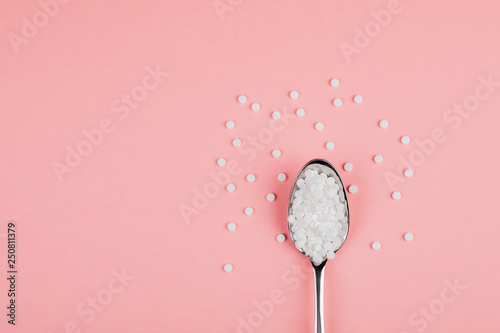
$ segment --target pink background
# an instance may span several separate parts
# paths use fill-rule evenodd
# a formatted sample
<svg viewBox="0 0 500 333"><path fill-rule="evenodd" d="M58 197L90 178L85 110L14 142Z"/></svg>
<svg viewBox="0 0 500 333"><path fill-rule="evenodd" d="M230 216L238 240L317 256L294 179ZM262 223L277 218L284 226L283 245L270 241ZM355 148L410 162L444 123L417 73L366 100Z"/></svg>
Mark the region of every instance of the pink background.
<svg viewBox="0 0 500 333"><path fill-rule="evenodd" d="M500 3L493 1L401 1L397 11L382 28L371 14L391 7L391 1L224 1L226 11L219 16L212 1L73 1L61 5L47 23L39 13L40 27L16 47L10 41L14 33L22 38L23 16L30 21L42 10L37 0L1 2L0 83L1 116L0 127L0 303L1 332L313 332L313 275L307 261L289 242L277 243L275 235L286 232L286 204L294 176L306 161L320 156L340 168L348 161L354 165L353 172L340 171L346 185L357 184L358 192L350 195L351 229L346 244L326 269L325 306L327 332L497 332L500 325L498 186L500 87L496 86L466 118L445 119L453 105L473 101L481 77L500 82ZM238 163L240 168L229 180L237 186L232 194L223 189L187 223L179 211L181 204L192 205L194 191L212 182L210 173L225 171L215 163L220 156ZM7 289L5 232L9 220L16 220L18 236L17 327L6 324ZM231 145L232 138L248 139L270 128L272 110L292 113L300 106L307 110L304 118L295 117L250 159ZM67 145L74 149L86 139L82 132L94 129L109 118L113 131L59 181L53 169L53 162L65 163ZM127 115L113 112L113 103L141 85L150 68L170 73ZM414 167L415 175L391 187L384 177L390 173L400 176L403 170L400 160L418 156L425 160ZM447 139L424 156L415 142L428 139L435 128L441 128ZM356 30L372 27L370 41L355 40ZM124 270L131 277L120 288L113 272ZM95 297L107 303L95 311L86 302ZM347 58L340 48L348 43L359 51ZM455 281L466 288L453 293L446 284ZM345 103L338 109L332 106L333 97L341 97ZM426 319L418 312L430 307L433 319ZM363 104L353 104L352 97L358 93L364 96ZM409 146L398 142L402 134L412 137ZM239 93L249 96L246 105L237 103ZM373 163L375 153L385 156L382 165ZM247 205L256 209L252 217L242 214ZM381 118L390 121L387 130L377 127ZM250 111L250 102L260 102L261 111ZM323 132L313 130L317 120L325 123ZM258 178L253 184L244 179L250 171ZM412 242L403 241L405 231L416 235ZM342 81L335 89L328 83L334 76ZM294 88L301 94L295 101L287 96ZM394 189L402 192L399 202L390 197ZM381 241L381 251L371 250L372 241ZM334 140L336 148L328 152L323 144ZM287 182L279 182L276 177L281 172L288 174ZM223 124L233 119L237 126L229 131ZM270 191L278 196L273 203L264 198ZM227 231L227 222L236 222L237 231ZM223 271L226 262L235 266L231 274ZM270 155L274 148L282 149L278 160Z"/></svg>

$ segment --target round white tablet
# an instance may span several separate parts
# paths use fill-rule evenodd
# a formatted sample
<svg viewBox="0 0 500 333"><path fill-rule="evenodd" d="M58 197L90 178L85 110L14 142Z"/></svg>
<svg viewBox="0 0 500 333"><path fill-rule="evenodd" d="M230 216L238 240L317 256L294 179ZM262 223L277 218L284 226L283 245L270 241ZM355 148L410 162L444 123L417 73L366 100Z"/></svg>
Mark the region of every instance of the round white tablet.
<svg viewBox="0 0 500 333"><path fill-rule="evenodd" d="M248 174L246 178L247 181L250 182L254 182L256 180L256 176L253 174Z"/></svg>
<svg viewBox="0 0 500 333"><path fill-rule="evenodd" d="M303 117L305 114L305 110L302 108L300 108L296 110L296 115L299 117Z"/></svg>
<svg viewBox="0 0 500 333"><path fill-rule="evenodd" d="M355 103L360 104L358 103L362 103L363 99L364 98L360 95L355 95L353 99Z"/></svg>
<svg viewBox="0 0 500 333"><path fill-rule="evenodd" d="M404 239L409 242L410 241L412 241L414 236L413 235L412 233L405 233L404 235Z"/></svg>
<svg viewBox="0 0 500 333"><path fill-rule="evenodd" d="M252 103L251 105L251 109L254 111L259 111L260 109L260 104L258 103Z"/></svg>
<svg viewBox="0 0 500 333"><path fill-rule="evenodd" d="M236 188L235 185L230 183L231 184L227 184L226 189L229 192L234 192Z"/></svg>
<svg viewBox="0 0 500 333"><path fill-rule="evenodd" d="M392 198L395 200L399 200L402 196L400 192L398 191L394 191L392 194Z"/></svg>
<svg viewBox="0 0 500 333"><path fill-rule="evenodd" d="M277 120L278 119L282 118L281 117L281 113L278 111L274 111L272 114L272 118Z"/></svg>
<svg viewBox="0 0 500 333"><path fill-rule="evenodd" d="M276 198L275 194L273 193L269 193L266 195L266 199L271 202L275 200Z"/></svg>
<svg viewBox="0 0 500 333"><path fill-rule="evenodd" d="M328 142L325 144L325 145L328 150L333 150L335 146L334 142L330 142L332 141Z"/></svg>
<svg viewBox="0 0 500 333"><path fill-rule="evenodd" d="M374 161L377 163L382 163L383 161L383 156L381 155L375 155L374 157Z"/></svg>
<svg viewBox="0 0 500 333"><path fill-rule="evenodd" d="M351 171L353 169L353 165L350 163L345 163L344 166L344 170L347 171Z"/></svg>
<svg viewBox="0 0 500 333"><path fill-rule="evenodd" d="M255 212L254 211L252 207L246 207L244 211L246 215L250 216L251 215Z"/></svg>
<svg viewBox="0 0 500 333"><path fill-rule="evenodd" d="M413 172L414 173L412 169L407 169L404 171L404 175L409 178L413 176Z"/></svg>
<svg viewBox="0 0 500 333"><path fill-rule="evenodd" d="M357 186L355 185L351 185L348 187L348 191L351 193L356 193L357 191Z"/></svg>
<svg viewBox="0 0 500 333"><path fill-rule="evenodd" d="M282 241L283 243L286 239L286 236L283 234L278 234L277 237L277 241L281 243Z"/></svg>
<svg viewBox="0 0 500 333"><path fill-rule="evenodd" d="M225 264L224 267L224 271L227 272L231 272L233 270L233 266L230 264Z"/></svg>
<svg viewBox="0 0 500 333"><path fill-rule="evenodd" d="M279 181L284 182L287 178L286 174L284 173L280 173L277 177Z"/></svg>
<svg viewBox="0 0 500 333"><path fill-rule="evenodd" d="M227 224L227 229L230 231L234 231L236 228L236 224L232 222L231 222Z"/></svg>
<svg viewBox="0 0 500 333"><path fill-rule="evenodd" d="M340 98L335 98L333 101L333 105L336 107L340 107L342 104L342 99Z"/></svg>
<svg viewBox="0 0 500 333"><path fill-rule="evenodd" d="M410 138L407 136L403 136L402 138L401 136L401 141L403 144L407 144L410 143Z"/></svg>
<svg viewBox="0 0 500 333"><path fill-rule="evenodd" d="M372 243L372 248L375 250L379 250L381 247L381 243L377 241L376 241Z"/></svg>
<svg viewBox="0 0 500 333"><path fill-rule="evenodd" d="M315 129L318 131L320 131L324 129L324 124L321 122L317 122L315 125Z"/></svg>
<svg viewBox="0 0 500 333"><path fill-rule="evenodd" d="M242 104L247 102L247 97L245 95L241 95L239 96L238 97L238 102Z"/></svg>
<svg viewBox="0 0 500 333"><path fill-rule="evenodd" d="M235 122L230 120L226 122L226 128L229 129L233 129L235 126Z"/></svg>
<svg viewBox="0 0 500 333"><path fill-rule="evenodd" d="M390 123L386 120L382 120L379 122L379 126L382 128L387 128L389 124Z"/></svg>
<svg viewBox="0 0 500 333"><path fill-rule="evenodd" d="M281 155L281 151L278 149L274 149L272 152L272 156L276 158L280 157Z"/></svg>
<svg viewBox="0 0 500 333"><path fill-rule="evenodd" d="M339 86L340 81L338 80L340 79L334 78L332 80L331 78L330 84L332 87L336 87Z"/></svg>
<svg viewBox="0 0 500 333"><path fill-rule="evenodd" d="M237 138L233 140L232 143L234 147L238 147L241 146L242 143L240 139Z"/></svg>
<svg viewBox="0 0 500 333"><path fill-rule="evenodd" d="M223 166L227 165L226 164L226 160L224 158L220 158L217 160L217 164L222 167Z"/></svg>
<svg viewBox="0 0 500 333"><path fill-rule="evenodd" d="M293 99L295 99L299 97L299 93L298 92L294 90L295 91L291 91L290 93L290 97Z"/></svg>

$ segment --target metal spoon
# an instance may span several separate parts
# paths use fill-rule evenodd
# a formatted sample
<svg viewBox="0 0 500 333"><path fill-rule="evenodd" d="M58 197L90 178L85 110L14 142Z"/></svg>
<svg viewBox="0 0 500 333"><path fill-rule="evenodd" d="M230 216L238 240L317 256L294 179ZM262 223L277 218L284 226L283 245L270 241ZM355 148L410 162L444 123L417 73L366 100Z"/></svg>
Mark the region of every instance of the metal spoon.
<svg viewBox="0 0 500 333"><path fill-rule="evenodd" d="M348 202L345 187L337 171L330 163L325 160L319 159L315 159L308 162L301 170L298 174L291 190L288 206L288 215L290 215L292 211L292 202L294 198L294 192L298 189L297 182L300 178L304 178L305 171L311 169L326 173L329 176L334 177L341 186L339 193L340 197L344 200L346 209L347 225L347 229L345 233L341 238L342 242L339 248L334 252L336 252L342 247L346 240L350 225L350 218ZM324 268L328 259L325 259L321 264L315 265L311 259L311 262L314 270L315 284L315 333L324 333L323 299L324 279ZM288 227L290 238L295 246L295 241L292 235L290 222L288 223ZM305 252L301 249L298 250L305 255Z"/></svg>

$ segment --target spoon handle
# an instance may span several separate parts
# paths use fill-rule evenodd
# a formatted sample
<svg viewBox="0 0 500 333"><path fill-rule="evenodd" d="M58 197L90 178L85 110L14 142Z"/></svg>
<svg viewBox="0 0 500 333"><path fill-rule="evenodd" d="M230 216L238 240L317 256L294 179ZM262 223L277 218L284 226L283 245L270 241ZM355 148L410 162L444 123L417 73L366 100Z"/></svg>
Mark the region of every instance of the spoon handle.
<svg viewBox="0 0 500 333"><path fill-rule="evenodd" d="M326 262L326 260L318 266L313 265L314 272L315 288L316 292L315 293L315 333L324 333L324 327L323 304L323 300L324 278L324 269Z"/></svg>

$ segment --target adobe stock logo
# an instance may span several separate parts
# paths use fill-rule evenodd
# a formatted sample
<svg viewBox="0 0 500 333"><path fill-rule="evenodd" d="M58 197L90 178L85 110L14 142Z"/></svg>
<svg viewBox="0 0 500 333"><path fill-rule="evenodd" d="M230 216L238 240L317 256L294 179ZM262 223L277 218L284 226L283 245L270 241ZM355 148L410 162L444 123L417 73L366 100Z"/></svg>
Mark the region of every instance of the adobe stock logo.
<svg viewBox="0 0 500 333"><path fill-rule="evenodd" d="M162 71L157 64L156 68L146 67L147 74L143 76L141 83L132 87L128 93L123 93L111 103L110 111L118 115L118 120L113 121L111 117L104 117L98 122L97 126L91 129L86 129L82 131L83 139L80 139L73 147L69 145L66 146L66 155L62 162L54 161L50 164L59 182L63 182L65 174L72 172L83 163L85 157L89 156L95 149L101 145L106 137L115 130L116 126L119 122L128 118L133 110L136 110L152 91L158 88L163 81L169 74Z"/></svg>
<svg viewBox="0 0 500 333"><path fill-rule="evenodd" d="M495 81L491 73L487 77L481 76L477 77L478 82L475 87L472 93L463 98L460 102L456 103L445 111L442 116L444 123L450 124L449 128L443 127L437 127L433 129L428 137L415 140L415 148L405 157L400 154L398 168L395 172L391 171L385 171L384 177L390 189L394 191L398 185L404 183L408 178L402 176L403 169L410 169L414 170L425 163L438 149L438 147L448 140L450 132L459 130L462 126L464 122L477 112L482 105L497 91L500 86L500 81Z"/></svg>
<svg viewBox="0 0 500 333"><path fill-rule="evenodd" d="M224 21L225 17L224 16L226 12L231 12L244 1L242 0L214 0L212 3L215 10L221 21Z"/></svg>
<svg viewBox="0 0 500 333"><path fill-rule="evenodd" d="M460 284L456 277L452 282L447 279L444 282L445 287L440 292L439 296L433 299L425 306L421 307L416 311L410 314L408 318L408 323L419 333L426 331L430 324L436 321L440 315L442 315L449 306L453 303L462 295L462 292L468 288L466 285ZM400 333L409 333L404 331Z"/></svg>
<svg viewBox="0 0 500 333"><path fill-rule="evenodd" d="M373 11L370 13L373 18L373 20L368 21L362 29L357 26L354 28L355 34L353 38L353 44L342 42L340 45L340 49L345 58L347 63L351 63L353 54L359 54L364 49L370 45L373 38L377 37L381 33L382 29L387 27L391 22L393 16L398 15L404 10L400 0L390 0L387 4L387 9L383 9L378 11Z"/></svg>
<svg viewBox="0 0 500 333"><path fill-rule="evenodd" d="M55 331L53 330L49 333L81 333L86 332L85 327L91 323L108 308L110 308L112 303L115 298L124 291L135 278L136 277L125 272L125 267L120 270L113 269L111 272L112 276L107 282L104 287L93 294L77 305L75 310L76 318L65 323L61 330Z"/></svg>
<svg viewBox="0 0 500 333"><path fill-rule="evenodd" d="M221 193L232 177L236 177L242 173L244 165L236 160L229 160L223 170L216 172L209 172L210 181L199 187L192 188L193 194L191 200L187 203L183 202L179 203L178 208L183 219L186 224L191 223L193 216L199 215L202 210L206 209L215 198ZM283 132L295 117L292 112L288 112L284 106L281 118L277 120L273 119L269 120L268 126L261 128L255 135L251 135L243 139L243 144L236 149L240 155L245 156L245 161L249 164L254 162L258 156L260 152L267 148L279 133Z"/></svg>
<svg viewBox="0 0 500 333"><path fill-rule="evenodd" d="M29 41L35 38L38 34L40 29L48 25L49 21L59 13L60 6L68 3L72 0L42 0L38 2L41 9L37 11L32 15L31 20L26 17L21 18L22 24L20 34L13 32L7 33L7 36L15 53L19 54L19 47L23 44L28 44Z"/></svg>
<svg viewBox="0 0 500 333"><path fill-rule="evenodd" d="M310 262L305 260L299 265L294 265L289 269L284 272L281 276L282 287L274 289L269 293L269 297L263 300L256 300L252 303L253 305L252 311L246 315L240 316L237 317L237 322L236 333L255 333L264 324L266 320L272 316L280 305L285 303L289 295L299 289L299 288L307 278L311 276L311 267Z"/></svg>

